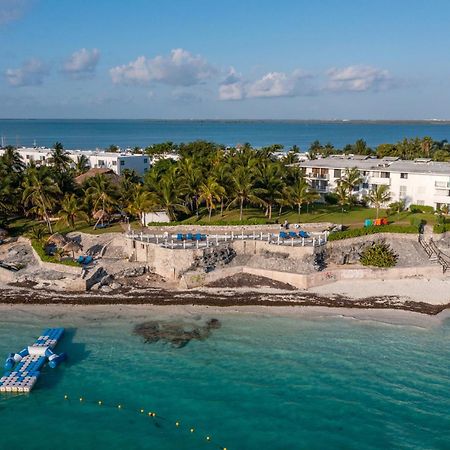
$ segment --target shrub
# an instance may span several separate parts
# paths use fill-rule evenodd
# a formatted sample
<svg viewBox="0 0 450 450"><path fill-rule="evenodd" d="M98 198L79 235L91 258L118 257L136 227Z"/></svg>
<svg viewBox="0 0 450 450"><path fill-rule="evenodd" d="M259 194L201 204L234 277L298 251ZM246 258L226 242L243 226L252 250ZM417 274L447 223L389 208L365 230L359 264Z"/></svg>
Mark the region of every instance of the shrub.
<svg viewBox="0 0 450 450"><path fill-rule="evenodd" d="M434 209L432 206L422 205L411 204L409 208L411 213L434 213Z"/></svg>
<svg viewBox="0 0 450 450"><path fill-rule="evenodd" d="M439 234L450 231L450 224L448 223L438 223L434 225L433 230L434 233Z"/></svg>
<svg viewBox="0 0 450 450"><path fill-rule="evenodd" d="M426 221L418 217L412 217L411 216L410 221L411 226L415 227L417 230L422 231L423 227L426 225Z"/></svg>
<svg viewBox="0 0 450 450"><path fill-rule="evenodd" d="M365 249L362 254L360 260L361 264L368 266L372 266L386 268L395 266L398 257L393 251L389 245L384 242L375 242L370 246Z"/></svg>
<svg viewBox="0 0 450 450"><path fill-rule="evenodd" d="M336 194L332 193L326 193L324 196L324 198L325 202L329 205L337 205L338 203L338 197Z"/></svg>
<svg viewBox="0 0 450 450"><path fill-rule="evenodd" d="M406 233L413 234L418 232L418 227L414 226L406 226L396 225L390 224L392 225L376 226L369 227L363 228L359 228L342 231L333 232L329 235L328 240L331 241L339 240L362 236L375 234L382 233Z"/></svg>

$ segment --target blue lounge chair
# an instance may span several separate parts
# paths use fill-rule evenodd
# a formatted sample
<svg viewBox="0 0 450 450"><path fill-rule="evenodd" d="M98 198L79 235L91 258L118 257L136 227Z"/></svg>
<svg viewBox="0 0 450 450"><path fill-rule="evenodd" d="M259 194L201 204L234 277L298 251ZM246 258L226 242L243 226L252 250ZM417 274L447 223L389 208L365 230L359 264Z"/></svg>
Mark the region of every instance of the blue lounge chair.
<svg viewBox="0 0 450 450"><path fill-rule="evenodd" d="M373 221L370 219L366 219L364 222L364 227L371 227L373 225Z"/></svg>
<svg viewBox="0 0 450 450"><path fill-rule="evenodd" d="M200 233L196 233L194 237L194 240L197 241L201 241L202 239L202 235Z"/></svg>
<svg viewBox="0 0 450 450"><path fill-rule="evenodd" d="M289 237L287 233L283 231L280 231L279 236L282 239L288 239Z"/></svg>
<svg viewBox="0 0 450 450"><path fill-rule="evenodd" d="M302 230L302 231L299 232L299 236L302 238L309 238L309 234L306 232Z"/></svg>
<svg viewBox="0 0 450 450"><path fill-rule="evenodd" d="M191 233L187 233L186 236L186 240L193 240L193 234Z"/></svg>
<svg viewBox="0 0 450 450"><path fill-rule="evenodd" d="M207 238L205 234L202 234L201 236L201 240L206 240Z"/></svg>
<svg viewBox="0 0 450 450"><path fill-rule="evenodd" d="M289 233L288 233L290 238L298 238L298 236L295 232L291 231L289 231Z"/></svg>
<svg viewBox="0 0 450 450"><path fill-rule="evenodd" d="M183 234L179 233L178 233L176 237L177 240L180 241L184 240L184 238Z"/></svg>

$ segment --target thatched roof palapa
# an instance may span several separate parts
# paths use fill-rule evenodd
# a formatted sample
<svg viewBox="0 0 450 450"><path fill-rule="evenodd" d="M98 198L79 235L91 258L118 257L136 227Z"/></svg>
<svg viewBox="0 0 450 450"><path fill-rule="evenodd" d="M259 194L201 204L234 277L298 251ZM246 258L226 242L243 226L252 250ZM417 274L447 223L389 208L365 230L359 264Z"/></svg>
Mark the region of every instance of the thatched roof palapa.
<svg viewBox="0 0 450 450"><path fill-rule="evenodd" d="M59 233L55 233L49 237L47 241L47 244L52 244L56 246L61 248L65 246L66 245L68 241L62 234Z"/></svg>
<svg viewBox="0 0 450 450"><path fill-rule="evenodd" d="M82 250L82 246L76 242L74 241L69 241L64 245L63 250L65 252L74 254Z"/></svg>

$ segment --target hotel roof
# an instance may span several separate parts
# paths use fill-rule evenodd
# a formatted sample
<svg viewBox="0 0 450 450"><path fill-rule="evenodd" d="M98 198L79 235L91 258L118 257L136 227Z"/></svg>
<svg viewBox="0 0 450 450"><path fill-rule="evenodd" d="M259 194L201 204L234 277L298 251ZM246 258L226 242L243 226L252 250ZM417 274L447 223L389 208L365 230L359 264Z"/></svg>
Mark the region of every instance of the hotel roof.
<svg viewBox="0 0 450 450"><path fill-rule="evenodd" d="M450 163L446 162L435 162L428 159L407 160L403 160L393 157L388 157L379 159L371 157L361 158L361 155L334 155L331 157L321 158L314 160L303 161L295 164L301 167L312 168L344 169L355 167L362 170L371 171L399 172L404 173L437 174L450 176Z"/></svg>

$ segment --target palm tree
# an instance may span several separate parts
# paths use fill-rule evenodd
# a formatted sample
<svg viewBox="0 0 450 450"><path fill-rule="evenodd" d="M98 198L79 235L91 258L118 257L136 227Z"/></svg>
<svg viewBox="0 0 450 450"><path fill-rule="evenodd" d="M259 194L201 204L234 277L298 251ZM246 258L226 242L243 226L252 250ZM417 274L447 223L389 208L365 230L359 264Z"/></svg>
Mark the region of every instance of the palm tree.
<svg viewBox="0 0 450 450"><path fill-rule="evenodd" d="M229 164L225 163L218 165L215 169L213 173L213 177L217 182L223 189L220 199L220 213L223 218L223 215L225 200L227 197L227 187L230 182L230 171L231 169Z"/></svg>
<svg viewBox="0 0 450 450"><path fill-rule="evenodd" d="M272 217L272 210L273 206L282 195L283 191L283 181L281 175L281 171L278 165L270 162L259 170L258 171L258 180L261 187L259 191L263 195L261 195L265 202L267 209L267 213L269 221Z"/></svg>
<svg viewBox="0 0 450 450"><path fill-rule="evenodd" d="M67 152L65 152L62 143L56 142L52 151L50 159L48 160L49 164L54 167L56 173L60 173L65 172L69 169L72 163L72 159L70 157Z"/></svg>
<svg viewBox="0 0 450 450"><path fill-rule="evenodd" d="M12 146L6 147L2 156L0 156L0 164L3 166L6 173L19 173L23 171L25 167L25 164L19 152Z"/></svg>
<svg viewBox="0 0 450 450"><path fill-rule="evenodd" d="M343 223L343 219L344 209L345 205L348 205L351 201L351 192L350 194L348 185L341 180L338 181L335 191L335 195L337 196L338 203L341 207L341 226Z"/></svg>
<svg viewBox="0 0 450 450"><path fill-rule="evenodd" d="M288 187L287 193L290 203L297 206L299 216L301 213L301 209L302 205L307 203L310 198L311 188L307 181L303 178L298 178L293 185Z"/></svg>
<svg viewBox="0 0 450 450"><path fill-rule="evenodd" d="M258 195L258 190L255 189L253 178L250 172L244 167L238 167L233 174L231 178L231 185L233 198L228 207L239 205L240 213L240 222L243 218L243 209L245 202L253 203L266 204Z"/></svg>
<svg viewBox="0 0 450 450"><path fill-rule="evenodd" d="M68 226L73 229L77 220L83 220L88 222L88 216L82 207L79 200L75 194L65 194L65 195L61 203L61 208L59 211L58 215L63 222Z"/></svg>
<svg viewBox="0 0 450 450"><path fill-rule="evenodd" d="M169 174L163 176L159 184L158 191L155 192L157 200L158 205L167 212L171 220L176 220L176 214L178 211L187 213L190 210L184 205L179 193L180 191L176 186L176 179Z"/></svg>
<svg viewBox="0 0 450 450"><path fill-rule="evenodd" d="M80 155L79 157L78 155L75 165L75 172L77 176L82 174L88 171L90 167L89 160L86 155Z"/></svg>
<svg viewBox="0 0 450 450"><path fill-rule="evenodd" d="M215 201L221 201L221 200L225 194L225 190L213 177L209 177L206 181L200 185L199 192L199 198L198 200L200 204L204 201L208 210L209 220L211 220L212 210L216 208Z"/></svg>
<svg viewBox="0 0 450 450"><path fill-rule="evenodd" d="M94 230L105 213L110 211L115 205L115 189L107 178L103 174L99 174L89 180L87 189L85 191L86 199L92 203L92 210L93 216L101 210L103 213L99 218L94 226Z"/></svg>
<svg viewBox="0 0 450 450"><path fill-rule="evenodd" d="M142 185L137 185L134 189L126 209L130 214L135 216L138 218L143 220L143 226L146 227L145 216L146 212L154 211L156 207L157 203L156 194L145 191Z"/></svg>
<svg viewBox="0 0 450 450"><path fill-rule="evenodd" d="M51 234L53 232L49 215L56 202L56 196L61 193L60 189L48 172L45 167L40 169L32 167L28 169L28 170L24 179L22 199L25 206L30 206L29 212L37 215L43 219L46 223Z"/></svg>
<svg viewBox="0 0 450 450"><path fill-rule="evenodd" d="M376 185L372 189L367 196L368 203L373 205L376 209L376 217L378 220L379 214L379 210L383 204L389 202L391 198L391 194L388 185Z"/></svg>
<svg viewBox="0 0 450 450"><path fill-rule="evenodd" d="M182 189L186 196L186 201L190 208L191 212L195 212L198 213L198 200L199 186L202 180L202 172L200 167L196 166L195 161L191 157L187 157L182 159L178 165L178 169L180 176L180 180Z"/></svg>
<svg viewBox="0 0 450 450"><path fill-rule="evenodd" d="M350 193L354 191L356 187L360 187L359 186L362 182L362 178L359 170L355 167L351 168L347 168L344 173L344 175L342 178L342 182L346 185L350 192Z"/></svg>

